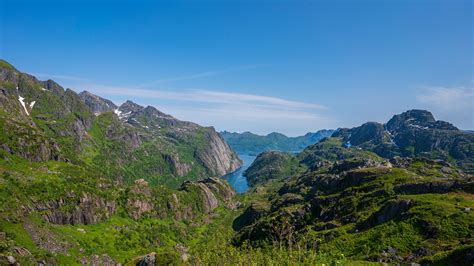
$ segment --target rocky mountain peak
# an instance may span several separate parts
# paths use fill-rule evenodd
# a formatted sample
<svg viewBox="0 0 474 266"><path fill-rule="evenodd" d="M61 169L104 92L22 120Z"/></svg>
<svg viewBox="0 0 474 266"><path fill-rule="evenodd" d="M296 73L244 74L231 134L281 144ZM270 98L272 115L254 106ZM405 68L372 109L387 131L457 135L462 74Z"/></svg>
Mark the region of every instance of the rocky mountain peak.
<svg viewBox="0 0 474 266"><path fill-rule="evenodd" d="M407 128L416 129L427 129L448 130L452 130L459 131L459 129L450 123L444 121L436 120L430 111L423 110L410 110L403 113L393 116L385 125L386 129L393 133L393 132L398 131L402 131Z"/></svg>
<svg viewBox="0 0 474 266"><path fill-rule="evenodd" d="M286 136L280 133L276 132L271 132L271 133L267 135L267 137L274 138L286 138Z"/></svg>
<svg viewBox="0 0 474 266"><path fill-rule="evenodd" d="M111 101L98 96L87 91L82 91L84 92L79 93L79 95L84 101L87 106L92 109L92 111L96 114L98 114L106 112L111 112L117 109L117 106Z"/></svg>
<svg viewBox="0 0 474 266"><path fill-rule="evenodd" d="M145 114L150 115L148 116L153 115L159 117L173 118L172 116L164 113L155 108L156 107L151 106L147 106L144 110Z"/></svg>
<svg viewBox="0 0 474 266"><path fill-rule="evenodd" d="M333 136L341 138L345 143L347 147L356 146L358 148L372 151L383 157L392 157L398 155L406 157L423 156L435 159L439 159L448 160L448 158L457 160L457 165L469 172L473 172L471 167L473 152L472 146L473 140L473 135L460 130L448 122L435 120L434 116L429 111L423 110L410 110L403 113L395 115L384 125L378 123L370 122L351 129L340 129Z"/></svg>
<svg viewBox="0 0 474 266"><path fill-rule="evenodd" d="M144 107L133 102L129 100L126 101L126 102L119 106L121 107L117 108L123 113L127 113L129 112L133 113L134 112L138 112L144 110Z"/></svg>
<svg viewBox="0 0 474 266"><path fill-rule="evenodd" d="M64 91L64 90L59 84L54 81L50 79L49 79L45 81L41 81L42 86L45 90L50 91L57 95L61 95Z"/></svg>
<svg viewBox="0 0 474 266"><path fill-rule="evenodd" d="M386 127L391 132L399 130L406 127L425 128L443 129L450 130L457 130L457 128L450 124L446 122L442 121L436 121L434 117L431 112L424 110L419 110L415 109L413 110L409 110L400 114L394 116L387 122Z"/></svg>

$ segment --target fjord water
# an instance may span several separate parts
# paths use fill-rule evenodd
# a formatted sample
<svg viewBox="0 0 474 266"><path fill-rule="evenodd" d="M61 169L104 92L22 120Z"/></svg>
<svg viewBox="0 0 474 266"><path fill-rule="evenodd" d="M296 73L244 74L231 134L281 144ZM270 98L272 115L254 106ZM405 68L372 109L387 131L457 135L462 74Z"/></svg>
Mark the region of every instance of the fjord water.
<svg viewBox="0 0 474 266"><path fill-rule="evenodd" d="M238 156L242 159L243 163L241 167L235 171L224 176L222 178L228 181L230 185L234 188L235 191L239 193L243 193L247 191L249 187L248 188L248 183L246 179L243 175L243 173L252 163L255 160L256 156L243 154L238 154Z"/></svg>

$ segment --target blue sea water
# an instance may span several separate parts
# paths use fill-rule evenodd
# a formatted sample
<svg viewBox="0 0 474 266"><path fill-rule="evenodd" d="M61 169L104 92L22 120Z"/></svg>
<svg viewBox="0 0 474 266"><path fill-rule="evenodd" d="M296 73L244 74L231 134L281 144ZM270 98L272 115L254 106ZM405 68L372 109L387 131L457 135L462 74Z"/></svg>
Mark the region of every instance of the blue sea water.
<svg viewBox="0 0 474 266"><path fill-rule="evenodd" d="M252 163L255 160L256 156L242 154L238 154L238 156L242 159L243 163L241 167L235 171L224 176L222 178L228 181L229 184L233 187L235 191L239 193L243 193L247 191L249 187L246 179L243 175L243 173Z"/></svg>

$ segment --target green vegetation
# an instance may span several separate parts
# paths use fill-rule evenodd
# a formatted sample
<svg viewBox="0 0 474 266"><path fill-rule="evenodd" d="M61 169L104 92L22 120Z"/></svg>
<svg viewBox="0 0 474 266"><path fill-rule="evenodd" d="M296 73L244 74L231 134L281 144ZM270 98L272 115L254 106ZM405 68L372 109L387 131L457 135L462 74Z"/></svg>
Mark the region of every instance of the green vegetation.
<svg viewBox="0 0 474 266"><path fill-rule="evenodd" d="M11 64L6 61L2 59L0 59L0 68L6 68L4 69L14 70L14 71L16 70Z"/></svg>
<svg viewBox="0 0 474 266"><path fill-rule="evenodd" d="M256 248L263 248L274 245L295 249L295 247L317 247L318 252L328 255L342 254L351 260L394 262L412 261L445 264L453 254L461 252L464 256L456 258L459 265L467 265L470 260L466 250L472 249L474 230L474 199L470 185L473 177L445 163L432 161L426 159L396 158L389 162L372 153L353 148L344 148L341 141L336 138L332 138L307 148L304 152L297 156L304 167L310 166L307 171L298 173L277 182L271 182L264 185L269 189L255 188L266 196L252 199L254 203L238 218L240 230L233 239L236 245L250 245ZM256 207L255 202L268 207Z"/></svg>
<svg viewBox="0 0 474 266"><path fill-rule="evenodd" d="M144 107L128 102L121 106L123 113L119 116L100 98L90 94L89 106L73 91L63 89L52 81L42 82L29 75L18 72L6 62L0 60L0 68L7 72L0 85L4 93L0 94L0 264L9 264L13 259L25 266L40 263L51 265L110 264L137 265L147 254L154 255L158 264L188 265L338 265L365 265L380 262L397 263L417 263L469 265L474 259L474 216L473 175L463 172L464 165L470 164L473 145L465 134L458 132L448 123L431 119L428 114L422 112L429 126L437 126L437 131L425 133L453 139L442 140L456 149L448 151L437 149L427 152L410 130L404 130L402 141L410 142L399 150L386 146L391 137L380 124L370 123L356 130L339 130L337 135L307 147L299 155L273 151L262 153L246 172L252 187L247 194L237 196L228 183L217 177L238 167L240 161L213 129L177 120L151 107ZM400 117L386 125L392 131L409 126ZM419 157L403 158L395 156L402 151ZM18 100L20 96L26 101L25 111ZM279 134L270 134L269 138L279 139ZM445 160L429 160L436 157Z"/></svg>
<svg viewBox="0 0 474 266"><path fill-rule="evenodd" d="M315 143L326 137L330 137L334 130L321 130L314 133L307 133L306 135L297 137L288 137L282 134L276 133L272 133L265 136L257 135L249 132L239 133L233 133L225 131L220 133L229 145L239 154L257 155L260 153L267 151L276 151L289 152L293 153L302 151L306 147Z"/></svg>

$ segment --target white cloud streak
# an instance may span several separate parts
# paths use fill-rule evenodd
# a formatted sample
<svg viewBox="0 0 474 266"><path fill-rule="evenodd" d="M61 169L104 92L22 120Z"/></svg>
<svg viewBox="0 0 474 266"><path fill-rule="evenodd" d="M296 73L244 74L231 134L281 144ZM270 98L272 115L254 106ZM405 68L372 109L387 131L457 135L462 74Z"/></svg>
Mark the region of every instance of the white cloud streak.
<svg viewBox="0 0 474 266"><path fill-rule="evenodd" d="M323 105L288 100L280 98L250 94L236 93L206 90L187 90L178 92L167 90L157 90L139 89L123 87L108 86L92 84L82 86L88 89L99 94L113 95L128 96L169 100L194 102L223 104L236 104L272 108L279 109L283 108L288 109L327 109Z"/></svg>
<svg viewBox="0 0 474 266"><path fill-rule="evenodd" d="M189 80L201 78L215 76L229 72L239 70L248 69L252 69L264 66L267 66L263 64L254 64L252 65L247 65L232 67L220 70L214 70L193 74L180 76L176 77L161 79L141 84L136 87L139 88L145 88L160 84L172 82L185 80Z"/></svg>
<svg viewBox="0 0 474 266"><path fill-rule="evenodd" d="M107 96L113 99L131 99L138 102L155 105L162 111L166 112L180 119L191 121L207 126L214 126L219 130L243 131L248 130L261 134L277 131L290 135L298 135L319 129L335 127L336 121L320 112L328 110L325 106L318 104L291 100L270 96L203 89L172 90L168 89L155 89L156 85L178 81L196 79L215 76L234 71L258 68L266 65L257 64L232 67L220 70L215 70L157 80L131 87L111 86L96 84L87 84L88 79L73 76L59 75L36 74L41 77L54 78L75 83L72 87L85 89L101 96Z"/></svg>
<svg viewBox="0 0 474 266"><path fill-rule="evenodd" d="M456 87L425 87L421 90L424 91L417 96L417 100L421 103L436 107L442 110L447 111L453 111L465 109L470 109L474 108L474 87L462 86Z"/></svg>
<svg viewBox="0 0 474 266"><path fill-rule="evenodd" d="M214 126L219 130L243 131L248 130L261 134L265 134L276 131L291 135L297 135L323 128L332 128L336 126L336 121L323 113L328 109L319 104L296 101L275 97L251 94L208 90L193 89L177 91L165 90L138 89L134 88L109 86L90 84L81 86L96 94L113 98L129 98L139 102L151 103L161 110L181 119L195 122L207 126Z"/></svg>
<svg viewBox="0 0 474 266"><path fill-rule="evenodd" d="M418 102L424 106L424 108L435 111L439 115L438 119L448 121L463 129L474 129L474 88L472 84L467 86L460 86L444 87L440 86L436 87L423 87L416 98Z"/></svg>
<svg viewBox="0 0 474 266"><path fill-rule="evenodd" d="M276 110L257 107L222 106L214 106L201 108L172 105L172 106L163 105L162 108L168 112L179 118L192 121L207 126L215 126L217 130L226 130L239 132L250 131L259 134L267 134L273 132L278 132L283 133L289 136L296 136L305 134L307 132L325 128L335 128L338 122L330 117L315 113L298 110Z"/></svg>
<svg viewBox="0 0 474 266"><path fill-rule="evenodd" d="M50 74L38 73L34 73L36 74L31 74L39 78L46 79L55 79L60 80L77 81L90 81L90 79L75 76L56 74Z"/></svg>

